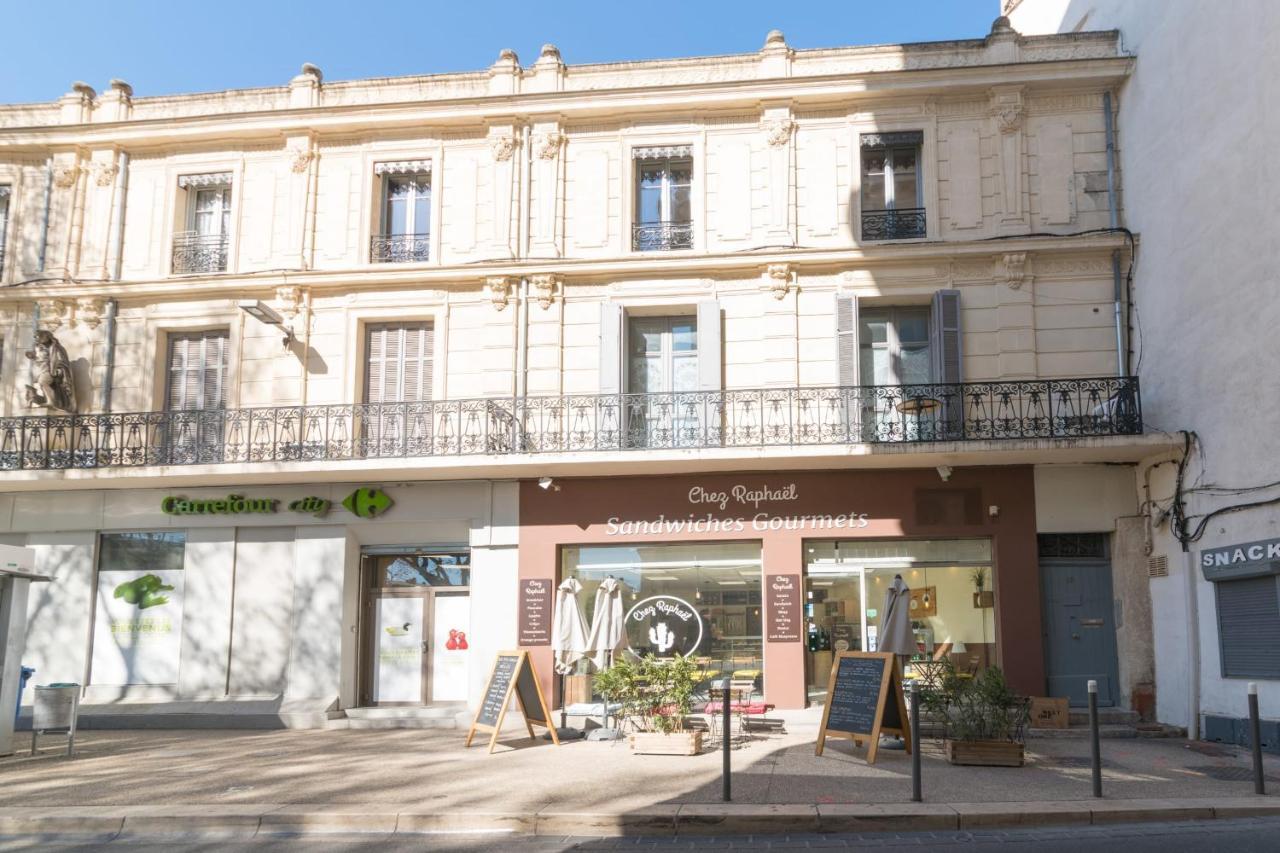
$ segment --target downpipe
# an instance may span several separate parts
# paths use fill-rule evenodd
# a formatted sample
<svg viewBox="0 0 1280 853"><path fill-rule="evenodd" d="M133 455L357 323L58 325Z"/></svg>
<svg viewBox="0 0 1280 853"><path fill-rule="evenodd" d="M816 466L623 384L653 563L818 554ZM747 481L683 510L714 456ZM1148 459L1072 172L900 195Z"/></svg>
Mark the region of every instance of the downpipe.
<svg viewBox="0 0 1280 853"><path fill-rule="evenodd" d="M118 305L116 298L112 298L107 301L103 323L104 327L104 345L105 349L104 360L104 373L100 393L99 408L104 413L110 413L112 405L115 342L116 338L116 324Z"/></svg>
<svg viewBox="0 0 1280 853"><path fill-rule="evenodd" d="M1111 256L1113 280L1113 302L1117 360L1117 375L1122 378L1128 376L1128 353L1124 338L1123 321L1123 304L1124 296L1122 283L1120 251L1115 249ZM1118 211L1115 190L1115 142L1111 91L1103 92L1104 123L1106 144L1107 186L1109 213L1109 225L1113 230L1119 227Z"/></svg>

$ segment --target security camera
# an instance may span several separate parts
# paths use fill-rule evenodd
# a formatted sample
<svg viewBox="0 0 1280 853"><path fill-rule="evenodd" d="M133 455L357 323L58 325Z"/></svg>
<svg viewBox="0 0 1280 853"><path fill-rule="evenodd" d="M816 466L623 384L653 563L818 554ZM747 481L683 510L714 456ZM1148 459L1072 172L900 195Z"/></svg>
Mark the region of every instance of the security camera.
<svg viewBox="0 0 1280 853"><path fill-rule="evenodd" d="M937 474L943 482L948 482L953 472L952 467L945 465L941 465L936 467Z"/></svg>
<svg viewBox="0 0 1280 853"><path fill-rule="evenodd" d="M554 484L553 478L544 476L538 479L538 486L545 491L546 490L560 491L560 487Z"/></svg>

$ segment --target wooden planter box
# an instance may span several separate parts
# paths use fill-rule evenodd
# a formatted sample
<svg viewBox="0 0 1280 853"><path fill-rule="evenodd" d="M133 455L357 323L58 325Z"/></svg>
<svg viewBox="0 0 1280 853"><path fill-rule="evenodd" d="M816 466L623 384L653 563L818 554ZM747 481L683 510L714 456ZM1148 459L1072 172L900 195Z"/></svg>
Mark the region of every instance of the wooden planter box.
<svg viewBox="0 0 1280 853"><path fill-rule="evenodd" d="M1024 765L1024 744L1004 741L967 741L947 740L944 745L948 762L957 765L1019 767Z"/></svg>
<svg viewBox="0 0 1280 853"><path fill-rule="evenodd" d="M696 755L702 751L703 731L685 731L668 734L657 732L637 732L630 735L630 745L632 752L639 754L680 755Z"/></svg>

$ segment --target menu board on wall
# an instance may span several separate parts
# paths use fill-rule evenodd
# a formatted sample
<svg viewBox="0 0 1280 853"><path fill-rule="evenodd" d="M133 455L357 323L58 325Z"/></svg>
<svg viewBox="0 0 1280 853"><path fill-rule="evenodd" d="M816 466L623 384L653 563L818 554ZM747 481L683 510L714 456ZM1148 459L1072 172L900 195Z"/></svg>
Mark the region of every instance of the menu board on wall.
<svg viewBox="0 0 1280 853"><path fill-rule="evenodd" d="M552 579L523 579L520 583L518 631L518 642L522 647L551 645L552 598Z"/></svg>
<svg viewBox="0 0 1280 853"><path fill-rule="evenodd" d="M96 613L94 619L94 642L91 678L94 684L118 685L139 684L175 684L178 680L183 612L184 573L180 570L141 570L132 571L103 571L98 574Z"/></svg>
<svg viewBox="0 0 1280 853"><path fill-rule="evenodd" d="M768 622L767 640L771 642L799 642L802 638L802 606L801 579L799 575L774 575L766 577L765 581Z"/></svg>

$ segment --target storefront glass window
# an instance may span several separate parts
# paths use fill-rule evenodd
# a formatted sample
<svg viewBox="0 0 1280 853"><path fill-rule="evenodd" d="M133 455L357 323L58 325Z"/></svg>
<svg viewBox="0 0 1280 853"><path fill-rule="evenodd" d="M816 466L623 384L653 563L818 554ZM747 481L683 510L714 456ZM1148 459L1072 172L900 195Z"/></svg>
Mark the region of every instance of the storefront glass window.
<svg viewBox="0 0 1280 853"><path fill-rule="evenodd" d="M470 552L458 552L377 557L378 565L374 576L376 585L383 587L441 586L470 586Z"/></svg>
<svg viewBox="0 0 1280 853"><path fill-rule="evenodd" d="M996 662L995 586L989 539L943 540L894 540L819 541L806 543L806 615L808 658L808 683L811 697L823 695L835 651L875 651L886 590L899 574L911 590L911 612L917 650L907 665L906 676L922 675L931 663L949 660L961 673L974 673Z"/></svg>
<svg viewBox="0 0 1280 853"><path fill-rule="evenodd" d="M621 583L629 646L634 653L668 656L678 653L694 655L702 661L707 679L730 676L763 680L763 661L761 585L761 552L759 543L728 543L709 545L584 546L564 548L562 555L563 576L575 578L585 587L579 596L588 627L593 619L596 596L601 583L612 576Z"/></svg>
<svg viewBox="0 0 1280 853"><path fill-rule="evenodd" d="M181 643L181 630L184 602L184 570L185 535L182 531L103 533L100 540L91 682L102 685L172 684L177 682Z"/></svg>

